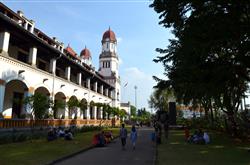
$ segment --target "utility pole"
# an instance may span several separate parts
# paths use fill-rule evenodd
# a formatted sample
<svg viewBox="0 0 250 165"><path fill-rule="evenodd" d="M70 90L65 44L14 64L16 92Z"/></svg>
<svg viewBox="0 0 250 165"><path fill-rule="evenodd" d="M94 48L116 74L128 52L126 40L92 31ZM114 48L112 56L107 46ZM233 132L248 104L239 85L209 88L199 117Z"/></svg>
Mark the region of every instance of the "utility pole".
<svg viewBox="0 0 250 165"><path fill-rule="evenodd" d="M137 86L136 85L134 86L135 92L135 101L136 113L137 111Z"/></svg>

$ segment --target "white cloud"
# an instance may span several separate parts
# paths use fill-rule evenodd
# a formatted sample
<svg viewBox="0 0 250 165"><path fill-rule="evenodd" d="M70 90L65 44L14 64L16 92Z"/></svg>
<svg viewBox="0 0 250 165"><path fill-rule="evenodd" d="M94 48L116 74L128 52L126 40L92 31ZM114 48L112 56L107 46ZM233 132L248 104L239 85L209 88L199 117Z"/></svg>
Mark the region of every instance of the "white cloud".
<svg viewBox="0 0 250 165"><path fill-rule="evenodd" d="M137 86L137 91L136 89L137 95L137 108L141 108L144 107L148 108L148 100L150 95L152 91L152 87L155 85L155 81L152 79L152 75L150 74L148 74L140 70L139 68L135 67L125 68L123 75L122 73L121 78L121 83L122 97L122 101L125 102L130 101L132 105L135 105L135 91L134 87ZM124 86L127 82L128 83L127 86L124 87Z"/></svg>

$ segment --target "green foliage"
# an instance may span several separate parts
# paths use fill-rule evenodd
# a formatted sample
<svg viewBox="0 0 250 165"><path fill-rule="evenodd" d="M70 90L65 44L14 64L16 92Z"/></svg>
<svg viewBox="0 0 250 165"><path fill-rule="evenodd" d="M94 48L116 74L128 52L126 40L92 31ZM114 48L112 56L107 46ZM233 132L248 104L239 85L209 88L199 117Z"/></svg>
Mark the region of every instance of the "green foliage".
<svg viewBox="0 0 250 165"><path fill-rule="evenodd" d="M94 103L94 105L98 108L104 107L102 106L105 104L102 103Z"/></svg>
<svg viewBox="0 0 250 165"><path fill-rule="evenodd" d="M52 108L53 110L53 114L54 118L57 118L57 111L60 109L64 109L66 105L64 101L62 100L55 100L54 104Z"/></svg>
<svg viewBox="0 0 250 165"><path fill-rule="evenodd" d="M148 101L150 108L152 108L158 111L168 111L168 103L170 98L173 97L173 93L171 89L165 89L155 88L155 89L151 95L149 101Z"/></svg>
<svg viewBox="0 0 250 165"><path fill-rule="evenodd" d="M151 116L150 112L149 112L144 108L140 109L139 108L137 115L136 116L132 116L134 117L130 120L144 122L149 122L151 120Z"/></svg>
<svg viewBox="0 0 250 165"><path fill-rule="evenodd" d="M191 103L195 105L200 103L204 107L206 112L212 108L212 102L224 112L226 113L233 127L233 131L236 135L236 129L237 125L236 114L239 108L239 105L247 90L247 84L250 80L249 70L250 66L249 58L250 44L250 26L249 22L250 14L249 10L250 6L249 0L245 1L241 0L237 1L220 1L214 0L204 1L186 0L188 1L165 0L155 0L149 7L153 7L156 12L160 14L160 22L164 27L171 28L174 35L175 39L170 40L170 45L165 49L157 49L156 51L162 54L153 61L158 62L162 62L165 68L165 74L169 80L162 80L155 78L158 82L158 88L163 89L172 88L178 101L187 104Z"/></svg>
<svg viewBox="0 0 250 165"><path fill-rule="evenodd" d="M103 106L103 112L108 113L110 115L112 112L112 107L106 104Z"/></svg>
<svg viewBox="0 0 250 165"><path fill-rule="evenodd" d="M177 118L183 118L184 114L182 110L178 110L177 113Z"/></svg>
<svg viewBox="0 0 250 165"><path fill-rule="evenodd" d="M1 133L0 138L0 144L13 143L19 142L23 142L29 140L33 140L42 138L46 138L47 134L48 133L44 130L40 131L41 130L36 130L35 132L34 130L32 131L16 132L17 131L9 132Z"/></svg>
<svg viewBox="0 0 250 165"><path fill-rule="evenodd" d="M126 116L127 114L125 110L123 109L122 108L119 112L119 116L122 118Z"/></svg>
<svg viewBox="0 0 250 165"><path fill-rule="evenodd" d="M35 119L44 119L47 114L48 114L48 110L51 105L51 102L47 96L43 94L39 93L36 93L33 95L25 98L24 103L28 105L29 105L33 112L35 116Z"/></svg>
<svg viewBox="0 0 250 165"><path fill-rule="evenodd" d="M81 100L79 104L80 109L81 111L85 111L86 110L88 105L86 100Z"/></svg>
<svg viewBox="0 0 250 165"><path fill-rule="evenodd" d="M92 101L88 104L91 106L95 106L95 103L96 102Z"/></svg>
<svg viewBox="0 0 250 165"><path fill-rule="evenodd" d="M69 109L72 109L74 107L80 107L80 104L78 100L76 99L78 98L72 97L71 97L67 103Z"/></svg>
<svg viewBox="0 0 250 165"><path fill-rule="evenodd" d="M132 105L130 106L131 116L136 116L136 107Z"/></svg>

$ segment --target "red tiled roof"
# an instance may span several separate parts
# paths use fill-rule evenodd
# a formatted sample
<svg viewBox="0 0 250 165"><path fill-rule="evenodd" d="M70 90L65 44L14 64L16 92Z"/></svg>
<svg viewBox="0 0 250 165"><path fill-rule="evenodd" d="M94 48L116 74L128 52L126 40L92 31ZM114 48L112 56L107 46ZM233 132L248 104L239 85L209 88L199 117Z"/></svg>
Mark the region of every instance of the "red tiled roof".
<svg viewBox="0 0 250 165"><path fill-rule="evenodd" d="M68 53L74 57L78 56L77 55L77 53L68 45L65 49L67 53Z"/></svg>
<svg viewBox="0 0 250 165"><path fill-rule="evenodd" d="M109 41L113 41L116 42L117 41L116 38L115 33L109 28L103 35L102 41L103 41L108 38L111 40Z"/></svg>
<svg viewBox="0 0 250 165"><path fill-rule="evenodd" d="M84 59L88 59L91 58L91 54L89 50L89 49L86 48L86 45L85 48L81 51L80 56L84 58Z"/></svg>

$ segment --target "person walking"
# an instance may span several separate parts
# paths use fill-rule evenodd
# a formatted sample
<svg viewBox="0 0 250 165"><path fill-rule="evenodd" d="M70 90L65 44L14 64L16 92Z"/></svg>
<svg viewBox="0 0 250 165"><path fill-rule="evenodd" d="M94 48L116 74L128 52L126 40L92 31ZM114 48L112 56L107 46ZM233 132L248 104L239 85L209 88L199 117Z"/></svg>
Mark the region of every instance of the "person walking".
<svg viewBox="0 0 250 165"><path fill-rule="evenodd" d="M125 150L126 141L127 135L127 129L126 129L124 124L122 124L122 126L120 130L120 137L122 145L122 149Z"/></svg>
<svg viewBox="0 0 250 165"><path fill-rule="evenodd" d="M135 126L133 125L131 129L130 138L131 141L133 146L133 150L135 150L135 146L137 138L137 132Z"/></svg>

